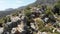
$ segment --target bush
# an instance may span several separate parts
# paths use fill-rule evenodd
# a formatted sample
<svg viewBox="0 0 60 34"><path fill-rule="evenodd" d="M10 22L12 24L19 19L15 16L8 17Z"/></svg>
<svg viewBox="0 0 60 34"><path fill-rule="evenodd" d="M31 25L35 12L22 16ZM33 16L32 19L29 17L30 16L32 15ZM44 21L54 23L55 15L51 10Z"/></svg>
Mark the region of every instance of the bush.
<svg viewBox="0 0 60 34"><path fill-rule="evenodd" d="M18 16L18 13L13 13L12 16Z"/></svg>
<svg viewBox="0 0 60 34"><path fill-rule="evenodd" d="M2 18L0 19L0 23L4 23L5 20Z"/></svg>
<svg viewBox="0 0 60 34"><path fill-rule="evenodd" d="M47 7L47 11L46 9L45 14L49 14L47 15L52 14L51 7Z"/></svg>
<svg viewBox="0 0 60 34"><path fill-rule="evenodd" d="M56 14L60 15L60 0L55 4L53 9L54 13L58 13Z"/></svg>
<svg viewBox="0 0 60 34"><path fill-rule="evenodd" d="M49 27L45 27L40 30L43 32L52 32L52 28L51 30Z"/></svg>
<svg viewBox="0 0 60 34"><path fill-rule="evenodd" d="M60 8L60 0L53 6L57 6L55 7Z"/></svg>
<svg viewBox="0 0 60 34"><path fill-rule="evenodd" d="M26 10L25 13L25 14L28 18L32 13L30 10Z"/></svg>
<svg viewBox="0 0 60 34"><path fill-rule="evenodd" d="M38 27L39 31L40 30L44 27L44 23L39 19L36 19L36 20Z"/></svg>

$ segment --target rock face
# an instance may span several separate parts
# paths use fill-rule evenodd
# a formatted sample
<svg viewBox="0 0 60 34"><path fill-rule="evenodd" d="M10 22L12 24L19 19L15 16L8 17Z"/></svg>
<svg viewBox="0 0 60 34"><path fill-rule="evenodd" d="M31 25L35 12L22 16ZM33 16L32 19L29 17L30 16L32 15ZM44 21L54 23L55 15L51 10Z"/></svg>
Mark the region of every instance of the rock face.
<svg viewBox="0 0 60 34"><path fill-rule="evenodd" d="M0 34L2 34L3 30L3 26L1 29L0 27Z"/></svg>

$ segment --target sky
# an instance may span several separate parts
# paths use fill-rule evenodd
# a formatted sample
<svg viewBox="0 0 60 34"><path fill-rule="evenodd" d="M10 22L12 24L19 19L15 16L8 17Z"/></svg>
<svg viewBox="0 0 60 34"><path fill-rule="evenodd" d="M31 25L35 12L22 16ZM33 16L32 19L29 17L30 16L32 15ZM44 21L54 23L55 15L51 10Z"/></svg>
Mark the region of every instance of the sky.
<svg viewBox="0 0 60 34"><path fill-rule="evenodd" d="M37 0L0 0L0 10L4 10L10 8L17 8L23 6L25 6L36 1Z"/></svg>

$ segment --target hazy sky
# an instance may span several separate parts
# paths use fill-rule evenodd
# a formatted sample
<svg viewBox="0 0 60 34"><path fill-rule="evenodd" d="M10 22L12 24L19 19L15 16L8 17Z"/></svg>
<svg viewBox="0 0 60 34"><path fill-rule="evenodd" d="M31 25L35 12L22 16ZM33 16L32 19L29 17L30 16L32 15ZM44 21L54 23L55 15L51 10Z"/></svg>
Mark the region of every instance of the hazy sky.
<svg viewBox="0 0 60 34"><path fill-rule="evenodd" d="M0 10L4 10L10 8L17 8L18 7L27 5L36 1L37 0L0 0Z"/></svg>

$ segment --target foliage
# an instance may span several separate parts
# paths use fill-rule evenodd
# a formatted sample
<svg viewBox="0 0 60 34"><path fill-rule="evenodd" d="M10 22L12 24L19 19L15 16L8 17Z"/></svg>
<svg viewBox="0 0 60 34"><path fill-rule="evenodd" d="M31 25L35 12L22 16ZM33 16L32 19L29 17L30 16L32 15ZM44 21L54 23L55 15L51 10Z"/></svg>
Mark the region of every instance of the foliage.
<svg viewBox="0 0 60 34"><path fill-rule="evenodd" d="M26 10L30 10L32 8L29 6L27 6Z"/></svg>
<svg viewBox="0 0 60 34"><path fill-rule="evenodd" d="M49 7L47 7L47 11L46 9L45 14L49 14L47 15L52 14L51 12L51 8Z"/></svg>
<svg viewBox="0 0 60 34"><path fill-rule="evenodd" d="M53 6L57 6L55 7L60 8L60 0Z"/></svg>
<svg viewBox="0 0 60 34"><path fill-rule="evenodd" d="M41 8L41 5L37 5L34 7Z"/></svg>
<svg viewBox="0 0 60 34"><path fill-rule="evenodd" d="M55 12L53 13L58 13L56 14L60 15L60 0L54 5L54 10Z"/></svg>
<svg viewBox="0 0 60 34"><path fill-rule="evenodd" d="M44 27L44 23L39 19L36 19L36 20L38 27L39 31L40 30Z"/></svg>
<svg viewBox="0 0 60 34"><path fill-rule="evenodd" d="M12 22L11 21L10 16L6 16L8 17L4 17L0 19L0 23Z"/></svg>
<svg viewBox="0 0 60 34"><path fill-rule="evenodd" d="M11 22L10 16L9 16L7 17L6 18L7 22Z"/></svg>
<svg viewBox="0 0 60 34"><path fill-rule="evenodd" d="M2 17L0 20L0 23L4 23L4 19Z"/></svg>
<svg viewBox="0 0 60 34"><path fill-rule="evenodd" d="M18 13L13 13L12 16L18 16Z"/></svg>
<svg viewBox="0 0 60 34"><path fill-rule="evenodd" d="M40 30L43 32L52 32L52 28L51 30L49 27L45 27Z"/></svg>
<svg viewBox="0 0 60 34"><path fill-rule="evenodd" d="M59 32L55 32L52 34L60 34Z"/></svg>
<svg viewBox="0 0 60 34"><path fill-rule="evenodd" d="M29 17L30 16L32 12L29 10L27 10L23 13L25 13L25 15Z"/></svg>

